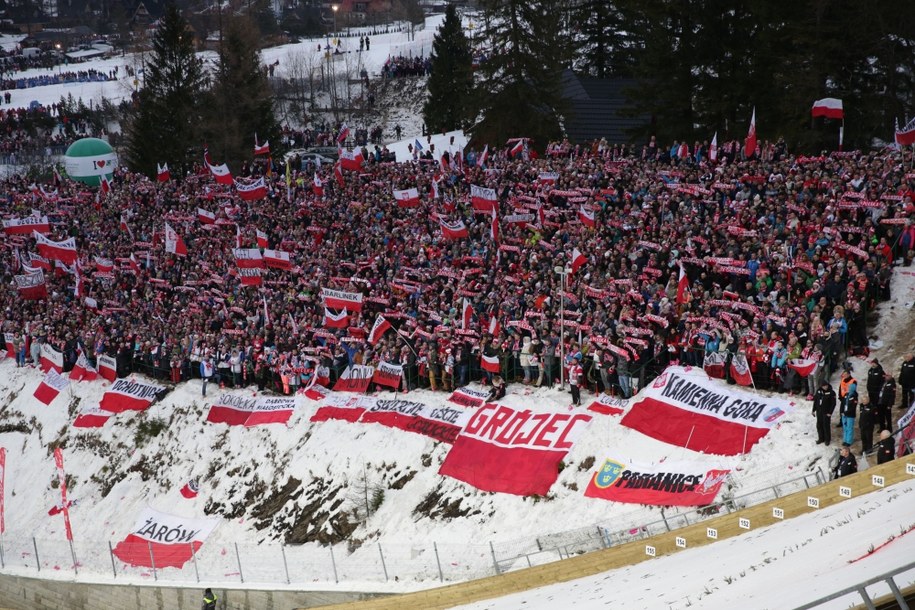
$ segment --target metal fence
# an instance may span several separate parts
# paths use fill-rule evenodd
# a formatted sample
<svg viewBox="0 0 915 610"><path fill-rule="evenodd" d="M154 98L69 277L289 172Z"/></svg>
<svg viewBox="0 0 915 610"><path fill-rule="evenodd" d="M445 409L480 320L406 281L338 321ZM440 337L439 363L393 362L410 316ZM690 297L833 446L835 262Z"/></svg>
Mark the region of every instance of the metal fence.
<svg viewBox="0 0 915 610"><path fill-rule="evenodd" d="M732 512L826 482L827 477L818 469L779 483L758 488L751 492L730 497L710 506L687 511L660 511L660 519L644 522L645 509L592 526L508 542L477 544L423 542L412 544L364 543L356 548L345 544L326 546L314 544L297 545L208 542L196 550L191 544L183 548L171 547L167 557L151 545L137 552L149 552L149 567L136 567L121 561L115 552L117 541L75 540L72 544L65 541L30 538L0 538L0 566L4 571L34 572L39 576L86 578L110 577L133 582L245 583L311 586L345 582L391 582L433 585L471 580L559 560L671 531L723 513ZM182 568L162 567L182 553L188 559Z"/></svg>

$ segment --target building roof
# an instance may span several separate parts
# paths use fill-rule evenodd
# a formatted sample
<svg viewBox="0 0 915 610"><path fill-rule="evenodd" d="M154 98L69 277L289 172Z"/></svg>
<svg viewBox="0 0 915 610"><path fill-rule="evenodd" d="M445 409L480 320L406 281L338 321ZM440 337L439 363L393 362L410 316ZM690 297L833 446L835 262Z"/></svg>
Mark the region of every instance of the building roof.
<svg viewBox="0 0 915 610"><path fill-rule="evenodd" d="M627 88L635 85L635 81L628 79L606 79L577 75L567 69L562 76L563 94L569 106L564 123L567 137L572 142L588 142L605 137L609 143L628 143L632 138L630 131L649 122L649 115L631 117L625 116L624 111L630 103L625 93Z"/></svg>

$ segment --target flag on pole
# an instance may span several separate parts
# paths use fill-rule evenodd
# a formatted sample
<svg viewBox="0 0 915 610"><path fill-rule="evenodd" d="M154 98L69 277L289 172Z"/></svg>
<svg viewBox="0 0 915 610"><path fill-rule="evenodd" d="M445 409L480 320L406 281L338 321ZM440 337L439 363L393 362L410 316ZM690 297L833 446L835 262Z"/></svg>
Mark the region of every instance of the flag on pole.
<svg viewBox="0 0 915 610"><path fill-rule="evenodd" d="M391 330L392 326L383 316L379 314L371 329L367 341L373 346L375 346L387 330Z"/></svg>
<svg viewBox="0 0 915 610"><path fill-rule="evenodd" d="M574 275L587 261L587 257L580 252L577 247L573 249L571 260L571 271Z"/></svg>
<svg viewBox="0 0 915 610"><path fill-rule="evenodd" d="M261 293L263 306L264 310L264 314L265 326L270 324L270 317L266 299L264 293Z"/></svg>
<svg viewBox="0 0 915 610"><path fill-rule="evenodd" d="M709 150L709 159L714 162L717 161L718 153L717 131L716 131L711 142Z"/></svg>
<svg viewBox="0 0 915 610"><path fill-rule="evenodd" d="M691 295L689 289L689 285L688 278L682 263L679 266L679 275L677 287L676 302L678 304L683 304L688 303L691 299Z"/></svg>
<svg viewBox="0 0 915 610"><path fill-rule="evenodd" d="M473 312L472 307L470 302L468 298L463 298L462 303L462 330L470 330L470 326Z"/></svg>
<svg viewBox="0 0 915 610"><path fill-rule="evenodd" d="M166 182L170 180L170 171L168 167L167 163L161 165L157 163L157 182Z"/></svg>
<svg viewBox="0 0 915 610"><path fill-rule="evenodd" d="M895 141L898 146L915 145L915 119L910 120L902 129L899 128L898 119L896 119L895 130Z"/></svg>
<svg viewBox="0 0 915 610"><path fill-rule="evenodd" d="M756 122L755 113L755 106L754 106L751 118L748 134L745 143L745 156L748 158L752 156L756 152L757 148Z"/></svg>
<svg viewBox="0 0 915 610"><path fill-rule="evenodd" d="M834 119L844 119L844 114L843 103L841 99L833 98L822 98L813 103L811 111L813 117L824 117Z"/></svg>

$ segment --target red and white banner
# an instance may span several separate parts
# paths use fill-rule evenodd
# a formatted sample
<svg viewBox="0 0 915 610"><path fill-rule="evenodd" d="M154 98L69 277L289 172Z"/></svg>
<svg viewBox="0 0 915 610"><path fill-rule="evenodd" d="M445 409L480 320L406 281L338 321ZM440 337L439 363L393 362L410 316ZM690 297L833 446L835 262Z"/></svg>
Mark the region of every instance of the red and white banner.
<svg viewBox="0 0 915 610"><path fill-rule="evenodd" d="M49 405L59 393L65 389L69 385L69 381L63 377L55 370L51 369L47 373L34 392L34 397L44 404Z"/></svg>
<svg viewBox="0 0 915 610"><path fill-rule="evenodd" d="M50 271L52 268L49 260L41 256L36 253L30 252L29 255L29 260L30 266L37 267L45 271Z"/></svg>
<svg viewBox="0 0 915 610"><path fill-rule="evenodd" d="M198 481L195 479L187 482L179 491L182 496L187 499L191 499L196 498L199 492L199 488Z"/></svg>
<svg viewBox="0 0 915 610"><path fill-rule="evenodd" d="M276 423L287 424L295 409L295 397L279 396L277 397L259 397L256 402L254 410L250 414L244 424L247 427Z"/></svg>
<svg viewBox="0 0 915 610"><path fill-rule="evenodd" d="M629 403L628 399L622 397L610 396L605 394L601 394L586 408L590 411L606 415L618 415L623 414Z"/></svg>
<svg viewBox="0 0 915 610"><path fill-rule="evenodd" d="M284 270L290 270L292 267L289 252L278 250L265 249L263 253L263 257L266 267Z"/></svg>
<svg viewBox="0 0 915 610"><path fill-rule="evenodd" d="M220 519L192 519L163 513L147 507L139 516L130 533L114 547L113 554L124 563L134 566L160 569L167 567L181 568L199 552L205 540L219 524Z"/></svg>
<svg viewBox="0 0 915 610"><path fill-rule="evenodd" d="M4 232L8 235L30 235L34 232L43 233L50 233L50 224L47 216L37 216L33 215L25 218L13 218L1 221Z"/></svg>
<svg viewBox="0 0 915 610"><path fill-rule="evenodd" d="M384 361L380 361L374 371L372 381L379 385L390 387L396 390L400 387L403 371L402 365L395 365Z"/></svg>
<svg viewBox="0 0 915 610"><path fill-rule="evenodd" d="M197 207L197 218L200 223L205 225L216 224L216 214L207 210Z"/></svg>
<svg viewBox="0 0 915 610"><path fill-rule="evenodd" d="M498 374L500 371L500 362L498 356L488 356L484 354L481 354L481 368L486 371L491 373Z"/></svg>
<svg viewBox="0 0 915 610"><path fill-rule="evenodd" d="M403 190L393 190L393 195L399 208L414 208L419 206L420 200L418 189L415 187Z"/></svg>
<svg viewBox="0 0 915 610"><path fill-rule="evenodd" d="M254 201L266 198L267 194L267 190L265 182L263 178L258 179L248 183L242 183L237 180L234 182L237 193L240 198L245 201Z"/></svg>
<svg viewBox="0 0 915 610"><path fill-rule="evenodd" d="M222 164L217 166L207 163L209 169L215 180L219 184L228 185L232 185L234 181L230 171L226 164Z"/></svg>
<svg viewBox="0 0 915 610"><path fill-rule="evenodd" d="M579 251L577 247L573 249L571 259L571 263L570 265L572 273L576 273L588 260L586 256Z"/></svg>
<svg viewBox="0 0 915 610"><path fill-rule="evenodd" d="M358 422L366 408L366 404L372 404L370 398L362 396L356 397L349 395L331 393L324 398L321 405L310 419L311 422L321 422L331 420L337 420L351 422Z"/></svg>
<svg viewBox="0 0 915 610"><path fill-rule="evenodd" d="M117 364L115 358L105 355L99 355L97 358L98 375L111 382L115 382L117 378Z"/></svg>
<svg viewBox="0 0 915 610"><path fill-rule="evenodd" d="M114 261L110 259L102 257L96 256L95 255L94 259L96 270L101 273L109 273L113 272L114 268Z"/></svg>
<svg viewBox="0 0 915 610"><path fill-rule="evenodd" d="M99 407L104 410L116 413L132 410L137 411L142 411L148 408L156 398L157 394L167 389L161 386L134 381L127 379L120 379L115 381L111 387L102 397Z"/></svg>
<svg viewBox="0 0 915 610"><path fill-rule="evenodd" d="M899 146L915 145L915 117L904 126L904 127L900 129L897 118L895 125L895 143Z"/></svg>
<svg viewBox="0 0 915 610"><path fill-rule="evenodd" d="M348 292L326 288L322 288L322 299L325 307L336 309L346 309L353 312L362 312L363 294L359 293Z"/></svg>
<svg viewBox="0 0 915 610"><path fill-rule="evenodd" d="M332 389L336 392L346 392L365 393L374 376L374 367L365 365L349 365L344 371Z"/></svg>
<svg viewBox="0 0 915 610"><path fill-rule="evenodd" d="M270 155L270 150L269 141L265 140L263 144L258 144L255 137L254 154L255 156L262 155Z"/></svg>
<svg viewBox="0 0 915 610"><path fill-rule="evenodd" d="M593 210L589 210L583 205L579 206L578 217L581 223L590 228L594 228L596 224L595 214Z"/></svg>
<svg viewBox="0 0 915 610"><path fill-rule="evenodd" d="M67 500L66 477L64 467L62 452L61 448L57 447L54 452L55 461L58 477L61 496L61 504L64 517L66 535L68 540L72 542L73 538L72 530L70 521L69 510L70 505Z"/></svg>
<svg viewBox="0 0 915 610"><path fill-rule="evenodd" d="M48 295L44 274L39 268L36 273L30 273L23 275L15 275L14 279L18 293L23 300L39 300L46 299Z"/></svg>
<svg viewBox="0 0 915 610"><path fill-rule="evenodd" d="M248 398L240 396L227 394L218 397L216 401L210 408L206 420L211 423L225 423L229 425L234 425L243 426L256 407L257 402L257 398Z"/></svg>
<svg viewBox="0 0 915 610"><path fill-rule="evenodd" d="M87 406L79 412L73 423L73 427L82 428L96 428L103 427L108 420L112 417L112 413L100 409L96 406Z"/></svg>
<svg viewBox="0 0 915 610"><path fill-rule="evenodd" d="M181 236L167 223L165 223L164 235L165 251L178 256L187 256L187 248Z"/></svg>
<svg viewBox="0 0 915 610"><path fill-rule="evenodd" d="M263 231L256 229L255 231L257 247L259 248L266 249L269 245L268 235Z"/></svg>
<svg viewBox="0 0 915 610"><path fill-rule="evenodd" d="M753 380L748 361L744 354L738 353L732 357L729 369L731 376L737 384L747 387L753 385Z"/></svg>
<svg viewBox="0 0 915 610"><path fill-rule="evenodd" d="M533 412L529 410L516 410L503 405L485 404L476 410L454 443L439 470L440 474L461 480L481 490L522 495L546 495L558 476L558 465L592 417L586 414L555 411Z"/></svg>
<svg viewBox="0 0 915 610"><path fill-rule="evenodd" d="M380 340L386 331L392 329L392 326L383 316L379 314L376 319L372 327L367 339L371 346L375 346Z"/></svg>
<svg viewBox="0 0 915 610"><path fill-rule="evenodd" d="M170 171L168 167L167 163L161 165L157 163L157 182L166 182L170 180Z"/></svg>
<svg viewBox="0 0 915 610"><path fill-rule="evenodd" d="M68 265L73 265L77 259L77 251L75 238L71 237L65 240L57 242L49 239L40 233L34 232L31 234L37 243L37 248L40 255L50 260L56 260Z"/></svg>
<svg viewBox="0 0 915 610"><path fill-rule="evenodd" d="M813 103L811 112L813 117L824 117L834 119L844 119L844 114L843 103L841 99L833 98L822 98Z"/></svg>
<svg viewBox="0 0 915 610"><path fill-rule="evenodd" d="M10 358L16 358L15 348L14 343L14 333L6 332L8 333L4 333L4 337L6 353L6 356Z"/></svg>
<svg viewBox="0 0 915 610"><path fill-rule="evenodd" d="M258 268L238 268L236 271L236 275L243 286L261 286L263 282L262 275L262 269Z"/></svg>
<svg viewBox="0 0 915 610"><path fill-rule="evenodd" d="M58 374L62 372L63 366L63 354L47 343L41 344L40 353L40 369L46 373L51 370L54 370Z"/></svg>
<svg viewBox="0 0 915 610"><path fill-rule="evenodd" d="M469 232L463 221L459 220L453 221L453 222L440 218L439 222L443 238L448 239L457 239L469 237Z"/></svg>
<svg viewBox="0 0 915 610"><path fill-rule="evenodd" d="M492 210L497 208L498 201L495 189L471 185L471 202L474 212L489 214Z"/></svg>
<svg viewBox="0 0 915 610"><path fill-rule="evenodd" d="M756 117L755 116L755 106L754 106L746 140L745 139L744 153L747 158L751 158L757 149Z"/></svg>
<svg viewBox="0 0 915 610"><path fill-rule="evenodd" d="M339 153L339 162L343 170L356 171L360 169L364 159L360 150L356 149L353 150L341 149Z"/></svg>
<svg viewBox="0 0 915 610"><path fill-rule="evenodd" d="M265 267L264 260L259 249L255 248L235 248L232 250L237 268L255 268L262 269Z"/></svg>
<svg viewBox="0 0 915 610"><path fill-rule="evenodd" d="M89 362L84 353L80 352L78 358L69 374L70 381L93 381L98 378L98 373Z"/></svg>
<svg viewBox="0 0 915 610"><path fill-rule="evenodd" d="M773 428L778 425L789 409L789 404L780 398L754 394L714 381L699 368L670 366L646 388L622 420L622 424L664 442L701 452L725 455L736 455L746 453Z"/></svg>
<svg viewBox="0 0 915 610"><path fill-rule="evenodd" d="M710 377L718 379L725 379L725 372L726 354L721 352L706 352L703 363L703 368Z"/></svg>
<svg viewBox="0 0 915 610"><path fill-rule="evenodd" d="M367 396L359 405L364 408L359 423L376 423L406 431L424 435L442 442L453 443L470 418L472 413L463 409L444 407L435 407L412 401L379 399Z"/></svg>
<svg viewBox="0 0 915 610"><path fill-rule="evenodd" d="M794 370L802 377L807 377L815 371L818 365L818 360L811 358L801 358L799 359L792 359L788 361L788 367Z"/></svg>
<svg viewBox="0 0 915 610"><path fill-rule="evenodd" d="M350 318L348 311L344 308L342 311L335 313L325 306L324 311L324 327L331 328L349 328Z"/></svg>
<svg viewBox="0 0 915 610"><path fill-rule="evenodd" d="M660 464L646 465L608 458L592 478L585 492L585 496L619 502L663 506L704 506L713 503L722 485L730 471L723 469L710 469L704 464L693 462L676 462L666 461Z"/></svg>
<svg viewBox="0 0 915 610"><path fill-rule="evenodd" d="M489 391L482 389L476 389L468 386L456 388L447 400L459 405L473 407L479 407L488 399Z"/></svg>

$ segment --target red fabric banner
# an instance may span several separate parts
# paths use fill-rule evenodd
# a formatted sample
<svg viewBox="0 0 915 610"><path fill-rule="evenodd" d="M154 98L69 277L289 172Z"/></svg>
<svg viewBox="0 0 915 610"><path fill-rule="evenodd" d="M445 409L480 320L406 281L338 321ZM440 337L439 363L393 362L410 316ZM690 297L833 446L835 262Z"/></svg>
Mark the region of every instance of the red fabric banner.
<svg viewBox="0 0 915 610"><path fill-rule="evenodd" d="M116 360L112 357L104 355L99 355L97 359L98 372L100 376L113 383L118 378L116 373L117 369Z"/></svg>
<svg viewBox="0 0 915 610"><path fill-rule="evenodd" d="M456 389L447 400L459 405L473 407L478 407L484 404L489 395L489 391L482 389L476 389L465 386Z"/></svg>
<svg viewBox="0 0 915 610"><path fill-rule="evenodd" d="M123 379L115 381L110 389L103 395L99 407L104 410L114 413L118 413L130 410L142 411L148 408L156 398L158 393L166 389L161 386Z"/></svg>
<svg viewBox="0 0 915 610"><path fill-rule="evenodd" d="M219 519L190 519L158 512L148 507L139 516L132 530L125 539L118 543L113 550L114 555L123 562L130 565L160 569L166 567L182 568L201 548L205 540L219 523Z"/></svg>
<svg viewBox="0 0 915 610"><path fill-rule="evenodd" d="M603 465L593 476L585 492L585 496L619 502L666 506L703 506L713 503L730 470L708 469L704 464L689 462L679 463L669 462L653 465L645 465L625 462L620 460L606 459Z"/></svg>
<svg viewBox="0 0 915 610"><path fill-rule="evenodd" d="M334 391L341 392L346 392L365 393L373 378L374 372L374 367L365 365L350 365L345 370L334 386Z"/></svg>

